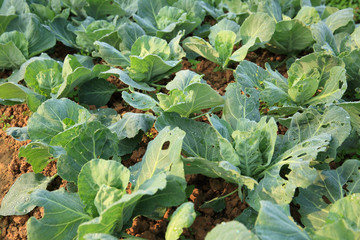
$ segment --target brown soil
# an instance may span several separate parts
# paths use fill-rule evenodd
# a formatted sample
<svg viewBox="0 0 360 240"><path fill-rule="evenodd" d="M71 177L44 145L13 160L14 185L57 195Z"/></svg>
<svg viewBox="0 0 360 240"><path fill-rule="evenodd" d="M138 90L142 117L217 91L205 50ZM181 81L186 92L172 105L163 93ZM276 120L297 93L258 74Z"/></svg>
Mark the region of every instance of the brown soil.
<svg viewBox="0 0 360 240"><path fill-rule="evenodd" d="M123 157L122 164L127 167L129 167L141 161L146 151L148 143L152 140L157 136L158 132L153 126L149 131L147 135L143 135L143 136L139 145L138 149L134 150L131 155L127 158L125 157L127 156Z"/></svg>
<svg viewBox="0 0 360 240"><path fill-rule="evenodd" d="M3 70L5 71L0 71L0 79L4 79L9 77L12 73L12 70Z"/></svg>
<svg viewBox="0 0 360 240"><path fill-rule="evenodd" d="M233 71L231 70L221 70L220 66L217 64L205 59L201 57L196 58L196 60L200 62L194 66L185 58L183 60L182 65L183 63L183 68L181 69L187 70L191 70L199 74L203 74L204 76L204 80L214 89L221 95L225 95L225 89L229 83L234 82Z"/></svg>
<svg viewBox="0 0 360 240"><path fill-rule="evenodd" d="M217 22L214 18L210 17L212 16L207 16L204 18L204 22L202 23L206 24L206 23L212 26L218 23Z"/></svg>
<svg viewBox="0 0 360 240"><path fill-rule="evenodd" d="M122 98L121 92L115 92L112 96L109 102L108 101L107 107L112 108L117 111L118 114L123 115L127 112L141 113L145 113L144 111L137 109L134 108L127 104ZM119 89L127 88L129 86L125 84L117 77L112 75L106 80L109 82L114 85Z"/></svg>
<svg viewBox="0 0 360 240"><path fill-rule="evenodd" d="M189 186L193 186L194 188L188 200L194 203L195 209L198 213L198 215L190 228L184 229L183 236L187 239L201 240L205 238L206 234L219 223L233 220L235 217L239 216L244 209L248 207L247 203L240 200L236 192L225 198L225 208L221 211L217 213L211 208L200 208L204 203L214 198L226 195L232 192L237 188L235 185L227 183L221 179L214 179L198 174L196 175L187 175L186 178ZM176 208L169 208L161 220L153 220L142 216L136 218L133 222L132 227L126 230L127 233L134 236L141 237L152 240L164 239L169 217L174 212Z"/></svg>
<svg viewBox="0 0 360 240"><path fill-rule="evenodd" d="M24 142L18 142L11 137L6 135L5 128L12 127L21 127L26 126L29 115L23 114L23 112L29 112L29 111L26 105L22 105L14 107L8 107L0 105L0 114L3 120L0 124L0 183L1 181L0 190L0 201L1 201L11 186L15 181L17 177L31 170L31 166L22 159L18 159L18 151L21 146L25 145L30 141ZM26 222L29 216L4 217L0 219L1 239L26 239Z"/></svg>
<svg viewBox="0 0 360 240"><path fill-rule="evenodd" d="M62 43L63 42L57 41L55 46L52 49L48 50L48 53L51 58L63 61L68 54L74 54L78 53L78 51L72 48L66 46Z"/></svg>
<svg viewBox="0 0 360 240"><path fill-rule="evenodd" d="M13 106L6 106L0 105L0 116L2 116L2 121L0 121L0 199L0 203L12 185L20 175L32 171L31 165L27 163L25 159L18 157L19 148L29 143L30 141L21 142L14 140L11 136L7 136L5 130L10 127L26 127L30 112L26 104ZM6 240L15 240L26 239L26 221L32 216L41 216L41 210L38 208L28 214L23 216L11 216L0 218L1 239ZM43 170L42 174L46 176L53 176L56 172L56 162L52 162ZM67 183L59 178L57 178L50 184L49 188L56 189Z"/></svg>
<svg viewBox="0 0 360 240"><path fill-rule="evenodd" d="M249 52L245 60L247 60L255 63L259 66L263 68L265 68L265 63L268 62L274 62L276 61L280 63L286 59L286 55L281 55L275 54L265 49L260 48L253 52ZM282 64L276 68L283 76L287 78L288 77L287 72L286 64L284 63Z"/></svg>

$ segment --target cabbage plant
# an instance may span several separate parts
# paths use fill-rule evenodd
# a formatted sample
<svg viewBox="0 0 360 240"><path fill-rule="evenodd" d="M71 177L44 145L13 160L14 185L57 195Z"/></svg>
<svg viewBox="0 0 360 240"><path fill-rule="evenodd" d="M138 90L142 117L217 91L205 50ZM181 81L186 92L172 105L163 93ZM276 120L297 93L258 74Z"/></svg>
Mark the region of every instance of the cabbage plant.
<svg viewBox="0 0 360 240"><path fill-rule="evenodd" d="M222 20L214 26L210 28L209 42L199 37L189 37L183 41L185 47L207 59L220 65L224 70L231 59L232 61L242 61L246 56L249 49L255 49L269 41L275 29L275 24L271 18L265 13L255 13L248 17L241 26L233 21L225 19ZM234 45L241 41L242 45L239 49L233 52Z"/></svg>
<svg viewBox="0 0 360 240"><path fill-rule="evenodd" d="M93 54L95 56L100 57L113 66L120 66L123 68L130 78L137 82L151 83L160 80L181 69L181 60L185 55L184 50L180 47L179 42L184 32L179 32L177 36L168 43L164 40L159 38L145 35L138 37L134 42L130 42L131 48L130 52L128 51L120 51L106 43L100 42L95 42L97 49ZM126 46L127 49L130 46Z"/></svg>
<svg viewBox="0 0 360 240"><path fill-rule="evenodd" d="M159 37L169 41L175 37L180 30L183 30L185 37L201 24L205 16L205 12L202 7L201 1L193 0L180 0L171 5L170 5L164 0L154 1L138 0L138 12L133 16L135 20L145 31L149 35Z"/></svg>

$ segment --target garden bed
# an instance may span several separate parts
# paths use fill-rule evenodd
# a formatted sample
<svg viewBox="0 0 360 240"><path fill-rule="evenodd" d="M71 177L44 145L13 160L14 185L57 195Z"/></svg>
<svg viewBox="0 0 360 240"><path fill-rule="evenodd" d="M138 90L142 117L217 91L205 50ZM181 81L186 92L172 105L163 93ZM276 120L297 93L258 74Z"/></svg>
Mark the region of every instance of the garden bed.
<svg viewBox="0 0 360 240"><path fill-rule="evenodd" d="M346 239L357 239L360 231L358 223L360 162L360 119L359 10L349 8L342 10L323 5L320 0L302 4L296 2L264 1L256 5L250 2L234 4L230 1L197 1L188 0L151 2L139 0L137 6L116 1L83 1L84 5L62 1L52 3L23 1L23 9L4 0L0 13L4 19L0 34L0 69L0 107L0 238L5 240L78 239L84 240L103 239L196 239L294 239L337 239L346 235ZM31 34L18 27L29 23L34 26Z"/></svg>

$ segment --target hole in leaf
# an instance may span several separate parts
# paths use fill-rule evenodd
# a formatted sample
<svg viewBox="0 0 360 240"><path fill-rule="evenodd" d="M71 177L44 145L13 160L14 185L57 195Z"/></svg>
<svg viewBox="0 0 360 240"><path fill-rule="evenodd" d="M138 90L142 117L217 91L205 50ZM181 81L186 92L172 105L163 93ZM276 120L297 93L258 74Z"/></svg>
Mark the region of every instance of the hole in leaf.
<svg viewBox="0 0 360 240"><path fill-rule="evenodd" d="M324 195L323 194L322 199L323 199L325 203L330 204L331 204L331 201Z"/></svg>
<svg viewBox="0 0 360 240"><path fill-rule="evenodd" d="M169 148L170 144L170 143L171 142L167 141L165 142L164 142L162 146L162 150L167 150Z"/></svg>
<svg viewBox="0 0 360 240"><path fill-rule="evenodd" d="M289 179L285 176L288 175L291 171L289 168L289 164L286 164L282 166L280 170L280 177L286 180L287 180Z"/></svg>
<svg viewBox="0 0 360 240"><path fill-rule="evenodd" d="M307 153L303 153L299 155L296 157L300 158L307 155L305 154Z"/></svg>

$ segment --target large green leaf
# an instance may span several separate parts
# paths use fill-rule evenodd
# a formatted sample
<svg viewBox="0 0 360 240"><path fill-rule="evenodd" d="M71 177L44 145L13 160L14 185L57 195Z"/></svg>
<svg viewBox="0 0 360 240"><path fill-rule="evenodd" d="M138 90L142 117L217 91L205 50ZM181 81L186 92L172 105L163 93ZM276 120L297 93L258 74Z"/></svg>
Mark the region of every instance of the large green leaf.
<svg viewBox="0 0 360 240"><path fill-rule="evenodd" d="M0 214L2 216L18 215L22 215L26 214L32 210L33 210L36 205L32 204L27 204L30 199L30 194L37 189L41 189L45 190L49 182L53 180L53 178L43 176L42 174L37 174L30 172L24 174L19 177L11 187L8 193L6 194L1 203ZM24 205L24 207L21 206Z"/></svg>
<svg viewBox="0 0 360 240"><path fill-rule="evenodd" d="M152 82L166 77L175 72L181 69L181 60L171 61L164 61L160 56L151 54L146 56L143 58L138 56L132 55L130 57L130 63L131 67L129 69L129 76L136 81Z"/></svg>
<svg viewBox="0 0 360 240"><path fill-rule="evenodd" d="M240 62L235 71L234 76L236 81L241 84L241 86L249 88L253 88L255 87L259 89L263 89L263 87L262 82L266 81L269 77L269 73L264 69L261 67L256 65L256 64L246 60Z"/></svg>
<svg viewBox="0 0 360 240"><path fill-rule="evenodd" d="M35 113L33 113L28 122L28 127L29 135L32 140L37 140L41 141L45 143L50 143L51 139L57 134L62 132L73 125L84 122L90 117L90 113L84 108L75 103L68 99L50 99L43 103L38 109Z"/></svg>
<svg viewBox="0 0 360 240"><path fill-rule="evenodd" d="M189 228L191 226L195 219L196 215L194 208L194 204L191 202L187 202L178 207L171 217L169 224L168 224L166 232L165 237L166 240L178 240L183 230L181 229L185 228Z"/></svg>
<svg viewBox="0 0 360 240"><path fill-rule="evenodd" d="M37 173L41 172L48 164L50 162L54 160L50 158L55 156L56 154L56 150L52 147L46 144L39 142L32 142L27 145L23 147L20 148L19 153L19 157L23 157L26 158L27 162L31 164L32 167L34 172Z"/></svg>
<svg viewBox="0 0 360 240"><path fill-rule="evenodd" d="M354 102L344 102L337 105L341 107L345 110L346 110L350 117L350 120L353 128L359 133L360 133L360 102L358 101Z"/></svg>
<svg viewBox="0 0 360 240"><path fill-rule="evenodd" d="M137 39L142 36L145 35L145 32L138 24L131 22L130 23L121 25L118 29L117 32L118 34L121 38L121 42L119 48L122 51L130 51L132 46Z"/></svg>
<svg viewBox="0 0 360 240"><path fill-rule="evenodd" d="M165 188L166 184L166 173L159 173L161 174L156 174L142 184L139 189L131 194L126 194L119 200L115 202L109 206L102 212L101 212L100 216L82 224L79 227L79 239L82 240L85 235L91 233L112 233L116 224L118 231L122 229L124 223L125 223L131 218L134 208L140 199L145 195L153 195L159 190Z"/></svg>
<svg viewBox="0 0 360 240"><path fill-rule="evenodd" d="M132 79L123 71L117 68L111 68L110 70L103 72L99 75L99 76L103 78L107 78L108 76L113 75L118 76L120 80L121 81L126 84L136 89L147 91L155 91L155 88L150 87L149 85L143 82L137 82Z"/></svg>
<svg viewBox="0 0 360 240"><path fill-rule="evenodd" d="M24 56L26 58L28 58L29 54L28 49L28 41L23 33L16 31L10 31L12 32L7 32L3 33L0 37L0 43L5 44L9 42L13 42L15 45L21 52Z"/></svg>
<svg viewBox="0 0 360 240"><path fill-rule="evenodd" d="M236 221L231 221L229 222L221 222L223 223L217 225L206 235L205 240L216 240L222 238L220 239L227 240L239 240L243 239L254 240L259 240L259 238L253 233L246 228L243 224Z"/></svg>
<svg viewBox="0 0 360 240"><path fill-rule="evenodd" d="M295 18L299 20L307 25L315 24L321 20L320 16L315 7L307 6L302 6L302 7L298 13L297 14Z"/></svg>
<svg viewBox="0 0 360 240"><path fill-rule="evenodd" d="M18 84L9 82L5 82L7 83L0 84L0 104L11 105L23 103L25 100L27 104L30 110L30 111L35 112L40 105L40 104L46 100L46 97L42 95L36 93L30 89L25 87L25 86Z"/></svg>
<svg viewBox="0 0 360 240"><path fill-rule="evenodd" d="M60 190L49 192L45 190L37 190L31 194L31 203L35 205L44 207L45 216L39 220L32 216L28 221L27 226L28 238L35 240L47 239L62 240L71 240L77 237L77 229L80 224L91 219L84 211L83 206L77 193L68 193L63 189Z"/></svg>
<svg viewBox="0 0 360 240"><path fill-rule="evenodd" d="M360 237L359 228L360 228L359 219L360 194L352 194L336 201L329 210L329 214L323 227L315 232L314 240L326 239L338 239L342 238L349 239L357 239Z"/></svg>
<svg viewBox="0 0 360 240"><path fill-rule="evenodd" d="M170 91L174 89L183 90L181 91L185 90L186 87L193 83L207 83L205 82L207 81L203 80L202 75L200 75L192 71L188 70L182 70L178 72L177 72L173 80L167 83L166 88L166 89Z"/></svg>
<svg viewBox="0 0 360 240"><path fill-rule="evenodd" d="M286 112L287 110L286 109L296 108L298 107L292 106L290 98L288 93L289 89L287 79L283 78L274 78L270 79L269 77L268 81L264 81L264 90L260 92L260 99L265 102L272 106L279 104L287 105L291 105L290 106L280 108L279 110L282 111ZM273 112L276 108L273 107L272 109L268 109L270 110L269 114L273 114ZM290 115L294 113L288 113L290 114L284 114L286 115ZM268 67L267 70L269 71ZM297 111L296 109L295 112Z"/></svg>
<svg viewBox="0 0 360 240"><path fill-rule="evenodd" d="M36 92L47 97L55 97L57 94L60 87L63 82L62 73L62 67L57 61L53 60L37 60L39 61L34 61L29 64L26 68L24 79L28 87L32 88Z"/></svg>
<svg viewBox="0 0 360 240"><path fill-rule="evenodd" d="M219 60L219 53L207 42L201 38L194 36L196 37L190 37L186 38L183 42L183 45L187 48L191 50L205 58L215 63L220 64L222 63Z"/></svg>
<svg viewBox="0 0 360 240"><path fill-rule="evenodd" d="M248 42L240 47L240 48L233 53L230 58L231 60L239 62L244 60L247 55L248 52L250 48L254 46L256 43L260 43L258 39L259 38L250 38Z"/></svg>
<svg viewBox="0 0 360 240"><path fill-rule="evenodd" d="M350 86L353 87L348 90L351 90L357 87L360 87L360 84L358 79L360 78L360 42L359 44L359 49L354 50L350 52L351 53L347 55L342 58L344 60L345 64L346 72L348 78L349 84L349 88Z"/></svg>
<svg viewBox="0 0 360 240"><path fill-rule="evenodd" d="M51 59L46 53L42 53L41 55L37 57L33 57L28 60L27 61L23 63L19 69L14 71L12 75L8 78L8 82L17 83L24 79L24 75L25 75L26 68L30 63L34 61L47 59Z"/></svg>
<svg viewBox="0 0 360 240"><path fill-rule="evenodd" d="M152 127L155 119L155 117L149 114L144 114L128 112L124 114L124 115L120 121L118 121L110 126L109 125L109 129L113 132L116 133L119 140L121 140L127 138L134 138L139 132L141 130L145 133Z"/></svg>
<svg viewBox="0 0 360 240"><path fill-rule="evenodd" d="M166 187L158 191L155 195L149 196L144 196L139 202L134 211L134 215L143 215L155 219L162 218L167 208L177 206L182 203L186 200L186 193L187 183L185 179L184 164L182 160L179 158L172 163L171 169L166 172ZM132 170L132 176L137 175L137 171Z"/></svg>
<svg viewBox="0 0 360 240"><path fill-rule="evenodd" d="M139 37L134 43L131 48L131 55L135 55L142 58L146 57L148 55L156 55L160 57L165 61L169 59L170 55L170 48L166 41L160 38L148 36L144 35L144 36Z"/></svg>
<svg viewBox="0 0 360 240"><path fill-rule="evenodd" d="M323 22L319 22L319 23L311 25L311 30L313 37L316 42L313 47L315 52L325 51L329 53L334 55L338 55L339 53L338 47L336 43L335 38L329 27Z"/></svg>
<svg viewBox="0 0 360 240"><path fill-rule="evenodd" d="M158 103L155 99L148 95L136 92L130 93L123 91L122 93L122 97L126 103L127 103L131 106L137 109L144 110L146 111L152 109L156 107Z"/></svg>
<svg viewBox="0 0 360 240"><path fill-rule="evenodd" d="M255 227L255 231L259 238L263 240L283 239L304 240L309 240L311 239L308 235L302 228L297 225L290 215L290 210L288 206L284 208L278 205L272 203L268 201L261 201L261 206L258 217L256 221Z"/></svg>
<svg viewBox="0 0 360 240"><path fill-rule="evenodd" d="M340 50L341 52L345 52L346 51L351 52L360 48L360 39L359 41L360 33L360 29L358 26L351 35L347 35L346 34L348 33L338 34L335 35L337 36L344 36L345 34L346 36L345 39L340 39L342 40L340 44Z"/></svg>
<svg viewBox="0 0 360 240"><path fill-rule="evenodd" d="M236 129L237 123L239 119L244 118L254 121L260 121L259 102L259 95L258 91L252 88L247 89L243 89L239 83L230 83L226 89L225 100L222 118L227 121L231 125L233 129Z"/></svg>
<svg viewBox="0 0 360 240"><path fill-rule="evenodd" d="M94 204L95 197L96 197L100 187L104 185L109 187L113 187L122 191L123 194L125 194L125 190L128 185L130 176L130 171L120 163L115 161L110 160L94 159L84 165L81 170L79 174L78 181L78 192L81 199L85 206L85 211L93 216L97 216L101 211L97 211L97 210Z"/></svg>
<svg viewBox="0 0 360 240"><path fill-rule="evenodd" d="M360 174L359 170L360 164L359 160L346 160L343 165L335 170L326 170L319 172L316 181L306 188L300 188L299 194L295 199L296 203L300 205L299 211L301 215L301 221L306 227L317 230L326 224L326 216L332 217L328 213L332 206L328 203L334 203L342 198L346 195L349 195L360 192L360 187L359 180ZM347 184L346 188L342 187Z"/></svg>
<svg viewBox="0 0 360 240"><path fill-rule="evenodd" d="M83 165L89 161L97 158L110 159L112 156L114 160L118 160L118 143L119 141L115 133L113 133L107 128L97 121L85 123L69 130L57 136L52 140L51 144L58 145L62 145L68 153L59 158L58 165L58 173L62 178L73 182L77 182L78 175Z"/></svg>
<svg viewBox="0 0 360 240"><path fill-rule="evenodd" d="M241 26L240 29L240 33L242 40L242 42L246 44L250 39L255 38L259 38L261 42L266 42L270 40L275 31L275 23L274 21L268 14L259 12L260 13L255 13L250 15L244 22Z"/></svg>
<svg viewBox="0 0 360 240"><path fill-rule="evenodd" d="M76 37L75 33L67 29L67 25L70 23L64 18L60 17L56 17L46 26L45 27L53 33L58 41L60 41L66 46L71 47L73 48L77 46L76 43Z"/></svg>
<svg viewBox="0 0 360 240"><path fill-rule="evenodd" d="M101 122L104 126L108 127L117 121L121 119L120 114L119 116L115 109L111 108L98 108L100 109L92 110L90 111L91 115L89 121L97 121Z"/></svg>
<svg viewBox="0 0 360 240"><path fill-rule="evenodd" d="M226 30L234 32L236 35L235 43L239 42L241 40L240 33L240 26L235 22L224 18L216 24L210 28L209 41L214 47L215 43L215 40L219 32Z"/></svg>
<svg viewBox="0 0 360 240"><path fill-rule="evenodd" d="M103 79L94 79L82 85L79 89L79 99L80 103L84 103L90 105L95 105L96 107L100 107L106 105L109 101L113 93L117 90L116 86Z"/></svg>
<svg viewBox="0 0 360 240"><path fill-rule="evenodd" d="M314 40L311 32L309 27L305 26L305 24L300 21L296 19L291 20L286 20L278 22L276 25L275 31L271 39L267 45L267 49L275 53L280 54L295 54L305 49L311 45Z"/></svg>
<svg viewBox="0 0 360 240"><path fill-rule="evenodd" d="M158 131L159 131L169 126L172 128L178 127L186 133L183 143L183 150L187 156L204 158L209 161L218 161L220 158L220 150L219 146L218 135L215 129L210 126L210 125L187 118L182 118L176 113L163 113L157 120L155 126Z"/></svg>
<svg viewBox="0 0 360 240"><path fill-rule="evenodd" d="M239 161L238 165L243 175L254 177L265 168L270 166L274 151L278 128L274 119L272 118L267 121L266 117L263 117L259 123L254 122L247 119L239 119L239 120L235 129L236 129L232 134L233 141L233 145L236 153L239 157ZM222 145L219 146L222 148Z"/></svg>
<svg viewBox="0 0 360 240"><path fill-rule="evenodd" d="M156 21L157 15L161 8L167 5L166 0L152 1L142 0L138 0L138 15L140 16L151 23L151 25L156 26Z"/></svg>
<svg viewBox="0 0 360 240"><path fill-rule="evenodd" d="M58 98L63 97L69 96L70 94L74 92L74 88L79 86L99 76L101 72L109 70L108 66L102 64L98 64L94 66L91 57L86 57L79 55L67 55L64 61L62 75L65 81L62 84L57 95Z"/></svg>
<svg viewBox="0 0 360 240"><path fill-rule="evenodd" d="M344 27L350 23L353 23L354 14L352 8L347 8L338 11L330 15L325 21L326 25L330 28L333 33L338 29L342 27Z"/></svg>
<svg viewBox="0 0 360 240"><path fill-rule="evenodd" d="M314 136L326 133L331 135L331 140L329 152L330 154L334 154L336 150L344 141L348 137L350 133L351 127L350 122L350 118L345 110L335 105L330 105L321 115L317 110L310 108L306 110L302 113L296 113L293 117L289 128L285 136L287 142L285 146L286 149Z"/></svg>
<svg viewBox="0 0 360 240"><path fill-rule="evenodd" d="M27 94L26 93L20 85L8 82L1 84L0 85L0 98L1 104L10 105L18 104L24 102L26 99Z"/></svg>
<svg viewBox="0 0 360 240"><path fill-rule="evenodd" d="M322 134L306 140L296 145L292 148L288 150L272 161L274 164L266 169L261 175L264 177L256 187L254 191L250 192L246 201L255 209L259 209L260 205L259 200L268 200L274 203L281 204L289 204L294 196L295 190L298 187L306 188L314 182L317 176L315 169L310 167L310 163L315 160L319 152L325 151L331 139L330 134ZM282 173L284 170L287 174Z"/></svg>
<svg viewBox="0 0 360 240"><path fill-rule="evenodd" d="M100 233L89 233L91 234L86 234L84 237L85 240L118 240L118 238L108 234Z"/></svg>
<svg viewBox="0 0 360 240"><path fill-rule="evenodd" d="M18 31L24 33L29 43L29 58L47 50L55 45L56 39L54 35L41 25L36 15L28 13L29 14L24 14L13 20L7 27L7 31L14 31L12 30Z"/></svg>
<svg viewBox="0 0 360 240"><path fill-rule="evenodd" d="M1 3L0 14L3 15L15 14L20 15L25 13L29 13L30 11L29 5L27 4L25 0L3 0L5 1L1 1Z"/></svg>
<svg viewBox="0 0 360 240"><path fill-rule="evenodd" d="M301 58L296 60L291 66L288 71L289 78L288 80L291 85L293 81L304 73L307 73L317 69L320 74L320 80L319 84L322 88L330 77L330 72L333 67L345 67L344 62L339 58L335 56L322 52L316 52L307 55Z"/></svg>
<svg viewBox="0 0 360 240"><path fill-rule="evenodd" d="M253 190L255 185L259 183L255 180L253 178L241 175L239 168L233 166L230 162L226 161L210 161L206 159L198 157L190 157L186 158L182 158L185 164L185 170L186 174L201 174L213 178L221 178L228 182L233 183L239 185L240 190L244 184L248 189Z"/></svg>
<svg viewBox="0 0 360 240"><path fill-rule="evenodd" d="M122 53L115 48L109 44L104 42L95 41L94 44L95 48L95 51L91 54L95 57L100 57L106 61L109 64L113 66L118 66L125 67L130 66L130 61L128 56Z"/></svg>
<svg viewBox="0 0 360 240"><path fill-rule="evenodd" d="M125 15L126 13L123 9L121 4L117 1L105 0L86 0L88 4L89 5L85 7L86 13L90 16L94 17L96 19L101 19L106 17L109 15L119 15L120 17Z"/></svg>
<svg viewBox="0 0 360 240"><path fill-rule="evenodd" d="M13 42L8 42L4 44L0 42L0 67L3 68L8 69L19 68L26 60L23 54L22 53L16 46Z"/></svg>
<svg viewBox="0 0 360 240"><path fill-rule="evenodd" d="M341 99L347 88L346 74L346 70L342 67L338 66L331 68L329 79L328 78L321 92L321 93L310 99L305 103L307 104L314 105L323 104L327 104L335 102Z"/></svg>
<svg viewBox="0 0 360 240"><path fill-rule="evenodd" d="M69 25L68 29L74 31L77 36L76 39L76 44L81 48L88 52L95 50L94 43L96 41L102 41L101 39L109 37L117 42L119 37L116 33L114 24L105 20L95 20L91 17L88 16L84 22L84 24L77 27L71 27ZM110 43L111 45L114 41ZM105 42L108 40L104 40Z"/></svg>
<svg viewBox="0 0 360 240"><path fill-rule="evenodd" d="M185 33L183 30L180 30L177 34L169 43L170 51L170 55L169 59L181 59L186 56L186 54L184 50L180 44L180 42L182 39Z"/></svg>
<svg viewBox="0 0 360 240"><path fill-rule="evenodd" d="M169 170L173 163L177 162L180 158L180 156L183 140L185 136L185 132L178 128L171 130L170 131L170 127L166 127L161 130L156 138L148 144L147 150L142 160L141 165L141 170L138 172L135 185L135 190L139 189L145 181L152 178L156 174Z"/></svg>
<svg viewBox="0 0 360 240"><path fill-rule="evenodd" d="M188 86L183 91L176 89L171 90L168 95L160 93L156 95L159 101L159 105L164 111L169 112L176 112L183 116L187 117L192 113L197 112L203 109L214 107L221 105L224 101L222 97L213 89L207 84L199 83L193 83Z"/></svg>
<svg viewBox="0 0 360 240"><path fill-rule="evenodd" d="M233 49L236 39L236 35L233 31L224 30L219 32L216 36L214 46L219 55L218 61L221 63L223 69L226 67L230 59L229 59L232 53Z"/></svg>
<svg viewBox="0 0 360 240"><path fill-rule="evenodd" d="M11 21L17 17L17 15L3 15L0 13L1 14L0 17L0 35L4 33L5 32L8 25Z"/></svg>

